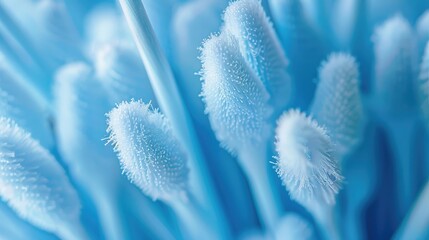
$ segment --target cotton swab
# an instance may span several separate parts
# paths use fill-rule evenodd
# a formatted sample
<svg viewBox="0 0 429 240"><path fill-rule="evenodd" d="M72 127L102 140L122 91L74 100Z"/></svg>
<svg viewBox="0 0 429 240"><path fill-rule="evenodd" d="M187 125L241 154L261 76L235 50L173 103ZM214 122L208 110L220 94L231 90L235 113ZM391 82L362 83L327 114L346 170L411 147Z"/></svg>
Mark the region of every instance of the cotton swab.
<svg viewBox="0 0 429 240"><path fill-rule="evenodd" d="M292 83L290 78L287 72L288 62L276 34L259 1L251 0L238 0L240 1L231 2L225 11L224 16L224 27L233 35L237 38L240 45L241 52L262 82L270 95L270 103L277 114L281 112L289 102L291 93Z"/></svg>
<svg viewBox="0 0 429 240"><path fill-rule="evenodd" d="M159 199L171 206L178 216L187 232L185 232L185 238L198 239L204 238L211 239L218 239L219 235L211 228L209 220L204 218L204 209L199 209L198 203L194 202L191 191L188 184L188 170L186 157L179 143L173 134L170 124L160 112L149 110L150 105L146 105L141 102L132 102L128 103L122 102L108 114L108 128L107 130L110 134L109 141L114 145L114 149L117 153L124 171L127 175L130 181L139 187L144 194L155 200Z"/></svg>
<svg viewBox="0 0 429 240"><path fill-rule="evenodd" d="M276 165L278 175L282 180L291 197L310 211L321 226L324 234L327 239L340 239L340 237L333 218L331 209L335 201L335 196L340 190L343 178L339 170L338 162L333 143L324 128L320 127L318 123L309 117L297 110L290 110L282 115L278 121L278 125L276 131L276 150L278 154Z"/></svg>
<svg viewBox="0 0 429 240"><path fill-rule="evenodd" d="M11 120L6 118L0 118L0 186L0 196L23 218L37 226L48 231L53 232L62 238L67 239L89 239L79 220L80 214L80 201L76 191L67 178L64 171L52 155L35 140L24 130Z"/></svg>
<svg viewBox="0 0 429 240"><path fill-rule="evenodd" d="M262 219L265 227L272 231L281 213L281 207L270 190L270 184L268 178L266 154L267 143L271 130L269 120L273 109L268 105L269 96L262 83L241 54L238 42L226 29L217 36L213 36L203 44L201 58L203 65L201 72L203 85L201 94L206 105L206 113L208 113L211 126L222 146L234 154L238 155L239 162L249 181L257 204L258 214Z"/></svg>
<svg viewBox="0 0 429 240"><path fill-rule="evenodd" d="M197 200L208 211L209 217L215 220L217 231L222 233L225 238L229 238L230 234L228 228L225 224L226 220L220 206L218 198L213 191L213 184L210 179L207 167L188 111L185 106L177 88L172 71L165 57L155 36L144 7L140 0L119 0L120 4L132 33L141 57L146 68L155 95L162 110L171 122L173 130L179 140L186 149L185 150L189 157L189 163L191 171L189 179L190 186L195 191L194 193Z"/></svg>

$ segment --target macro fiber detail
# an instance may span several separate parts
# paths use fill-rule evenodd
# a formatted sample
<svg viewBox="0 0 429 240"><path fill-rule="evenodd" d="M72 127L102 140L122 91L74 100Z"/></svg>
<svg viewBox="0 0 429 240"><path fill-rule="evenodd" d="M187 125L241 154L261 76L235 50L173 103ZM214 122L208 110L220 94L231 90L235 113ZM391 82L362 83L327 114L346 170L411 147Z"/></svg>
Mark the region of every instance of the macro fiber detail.
<svg viewBox="0 0 429 240"><path fill-rule="evenodd" d="M184 240L296 240L385 240L429 239L429 182L429 2L424 0L16 0L0 0L0 239L83 240L133 240L137 239Z"/></svg>

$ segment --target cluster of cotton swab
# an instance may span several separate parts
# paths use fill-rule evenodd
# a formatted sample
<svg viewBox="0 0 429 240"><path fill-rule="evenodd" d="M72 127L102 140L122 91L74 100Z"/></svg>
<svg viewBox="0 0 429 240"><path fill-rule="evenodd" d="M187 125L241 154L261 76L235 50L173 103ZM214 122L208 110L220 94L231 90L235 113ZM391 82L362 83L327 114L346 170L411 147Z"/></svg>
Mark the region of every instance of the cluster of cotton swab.
<svg viewBox="0 0 429 240"><path fill-rule="evenodd" d="M429 239L429 211L425 205L429 197L429 9L427 1L356 0L320 1L296 0L97 0L90 1L45 0L0 0L0 199L0 239L274 239Z"/></svg>

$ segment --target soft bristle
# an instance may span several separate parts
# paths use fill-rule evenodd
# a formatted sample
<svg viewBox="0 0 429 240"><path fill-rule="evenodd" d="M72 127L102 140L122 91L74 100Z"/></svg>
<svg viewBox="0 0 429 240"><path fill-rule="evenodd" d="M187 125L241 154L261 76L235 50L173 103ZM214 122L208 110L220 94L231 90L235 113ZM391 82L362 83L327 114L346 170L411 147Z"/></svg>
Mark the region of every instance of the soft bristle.
<svg viewBox="0 0 429 240"><path fill-rule="evenodd" d="M266 121L270 116L270 108L267 103L269 96L261 82L244 59L240 52L237 40L228 31L224 31L218 36L213 36L203 44L201 60L202 60L202 96L206 106L206 112L209 116L210 123L218 139L224 147L233 152L240 148L254 144L257 144L264 140L269 132L269 127Z"/></svg>
<svg viewBox="0 0 429 240"><path fill-rule="evenodd" d="M138 53L134 50L132 45L113 43L105 45L99 49L95 62L97 75L99 79L105 87L109 94L110 99L115 103L119 103L123 101L128 101L132 99L141 99L147 102L151 101L153 105L157 106L157 104L148 78L144 67Z"/></svg>
<svg viewBox="0 0 429 240"><path fill-rule="evenodd" d="M51 154L45 149L24 130L11 120L6 118L0 118L0 195L21 217L41 228L61 235L64 227L70 227L70 223L77 223L80 212L80 203L76 192L68 180L64 171Z"/></svg>
<svg viewBox="0 0 429 240"><path fill-rule="evenodd" d="M351 55L339 53L330 55L327 61L323 63L319 71L319 82L311 111L313 116L319 124L326 127L333 142L337 150L341 153L345 153L351 150L359 140L363 129L363 111L359 87L359 77L357 65L355 60Z"/></svg>
<svg viewBox="0 0 429 240"><path fill-rule="evenodd" d="M305 219L298 215L294 213L289 213L284 216L279 222L276 228L275 237L276 240L292 240L296 239L309 240L316 239L316 237L313 228Z"/></svg>
<svg viewBox="0 0 429 240"><path fill-rule="evenodd" d="M52 149L54 144L49 119L48 107L36 90L34 89L22 78L17 73L14 69L5 65L7 60L1 56L0 57L0 117L6 117L12 119L27 131L31 133L33 137L39 141L45 148Z"/></svg>
<svg viewBox="0 0 429 240"><path fill-rule="evenodd" d="M422 109L423 116L425 119L426 125L429 129L429 41L426 46L426 48L424 56L420 67L419 84L420 105L421 111Z"/></svg>
<svg viewBox="0 0 429 240"><path fill-rule="evenodd" d="M335 201L335 195L339 192L343 177L341 176L331 140L324 129L319 126L314 120L297 110L292 110L282 115L278 122L278 126L276 130L276 150L278 154L276 165L277 171L292 198L305 206L310 202L315 201L320 201L332 205Z"/></svg>
<svg viewBox="0 0 429 240"><path fill-rule="evenodd" d="M250 64L261 80L271 96L270 100L276 110L282 110L290 99L290 78L286 71L287 69L287 60L282 49L271 23L268 19L261 5L260 1L250 0L239 0L231 3L225 11L224 18L225 24L225 28L229 31L238 39L242 53Z"/></svg>
<svg viewBox="0 0 429 240"><path fill-rule="evenodd" d="M188 171L186 157L178 141L173 134L172 130L169 123L162 114L155 110L149 109L151 105L146 105L140 101L133 101L128 103L124 102L120 104L108 114L108 127L107 131L110 133L109 142L112 142L120 160L123 169L126 173L130 181L137 185L145 194L154 199L169 199L175 194L187 191L188 177Z"/></svg>
<svg viewBox="0 0 429 240"><path fill-rule="evenodd" d="M377 29L375 37L375 58L376 62L375 69L375 77L374 90L379 104L387 114L400 115L405 114L415 106L415 86L417 53L416 50L415 39L410 25L402 16L398 15L388 20Z"/></svg>

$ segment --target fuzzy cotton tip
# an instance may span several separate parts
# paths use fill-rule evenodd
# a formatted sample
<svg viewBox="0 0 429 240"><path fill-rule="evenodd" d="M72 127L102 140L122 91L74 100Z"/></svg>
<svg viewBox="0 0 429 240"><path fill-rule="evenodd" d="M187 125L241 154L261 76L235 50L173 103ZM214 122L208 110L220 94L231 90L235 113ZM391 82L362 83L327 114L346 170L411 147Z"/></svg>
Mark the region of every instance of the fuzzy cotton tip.
<svg viewBox="0 0 429 240"><path fill-rule="evenodd" d="M262 7L260 1L252 0L239 0L231 3L227 8L224 15L225 28L233 34L238 40L243 55L261 80L269 93L271 97L270 102L275 109L281 111L290 100L291 89L291 81L287 71L288 62L277 36L272 25Z"/></svg>
<svg viewBox="0 0 429 240"><path fill-rule="evenodd" d="M361 136L363 128L363 120L364 116L359 87L359 77L358 68L355 60L351 55L340 53L330 55L327 61L323 63L319 71L319 82L313 102L311 113L318 123L326 128L337 150L342 154L344 154L351 150L358 142Z"/></svg>
<svg viewBox="0 0 429 240"><path fill-rule="evenodd" d="M293 199L305 206L314 201L321 202L328 204L335 204L335 195L339 192L343 178L340 172L334 151L334 147L330 139L325 130L318 125L318 123L298 110L291 110L280 117L276 131L276 150L278 154L276 165L278 175L282 180L290 195Z"/></svg>
<svg viewBox="0 0 429 240"><path fill-rule="evenodd" d="M374 90L377 102L383 110L390 115L404 115L415 107L415 90L417 63L417 51L414 33L409 23L401 15L396 15L385 22L377 29L374 40L375 54L375 73Z"/></svg>
<svg viewBox="0 0 429 240"><path fill-rule="evenodd" d="M156 110L150 109L150 105L147 105L140 101L122 102L108 114L108 128L107 130L110 134L109 141L113 143L114 149L117 153L123 169L130 181L139 187L145 194L154 199L168 199L175 194L179 194L187 191L188 177L189 171L185 154L181 148L180 144L173 134L170 124L164 116Z"/></svg>
<svg viewBox="0 0 429 240"><path fill-rule="evenodd" d="M63 169L52 155L43 147L37 141L33 139L29 133L20 127L13 121L7 118L0 118L0 195L3 200L23 218L35 225L45 230L56 233L63 237L70 227L76 226L78 223L80 212L80 203L77 193L70 183Z"/></svg>
<svg viewBox="0 0 429 240"><path fill-rule="evenodd" d="M261 82L252 70L240 53L238 42L229 32L224 31L217 36L213 36L203 44L201 57L202 65L201 76L202 74L202 92L201 94L206 105L206 112L209 116L210 123L218 139L224 147L232 152L236 152L239 149L251 145L257 144L266 139L269 129L267 122L271 114L271 109L267 103L269 96Z"/></svg>

